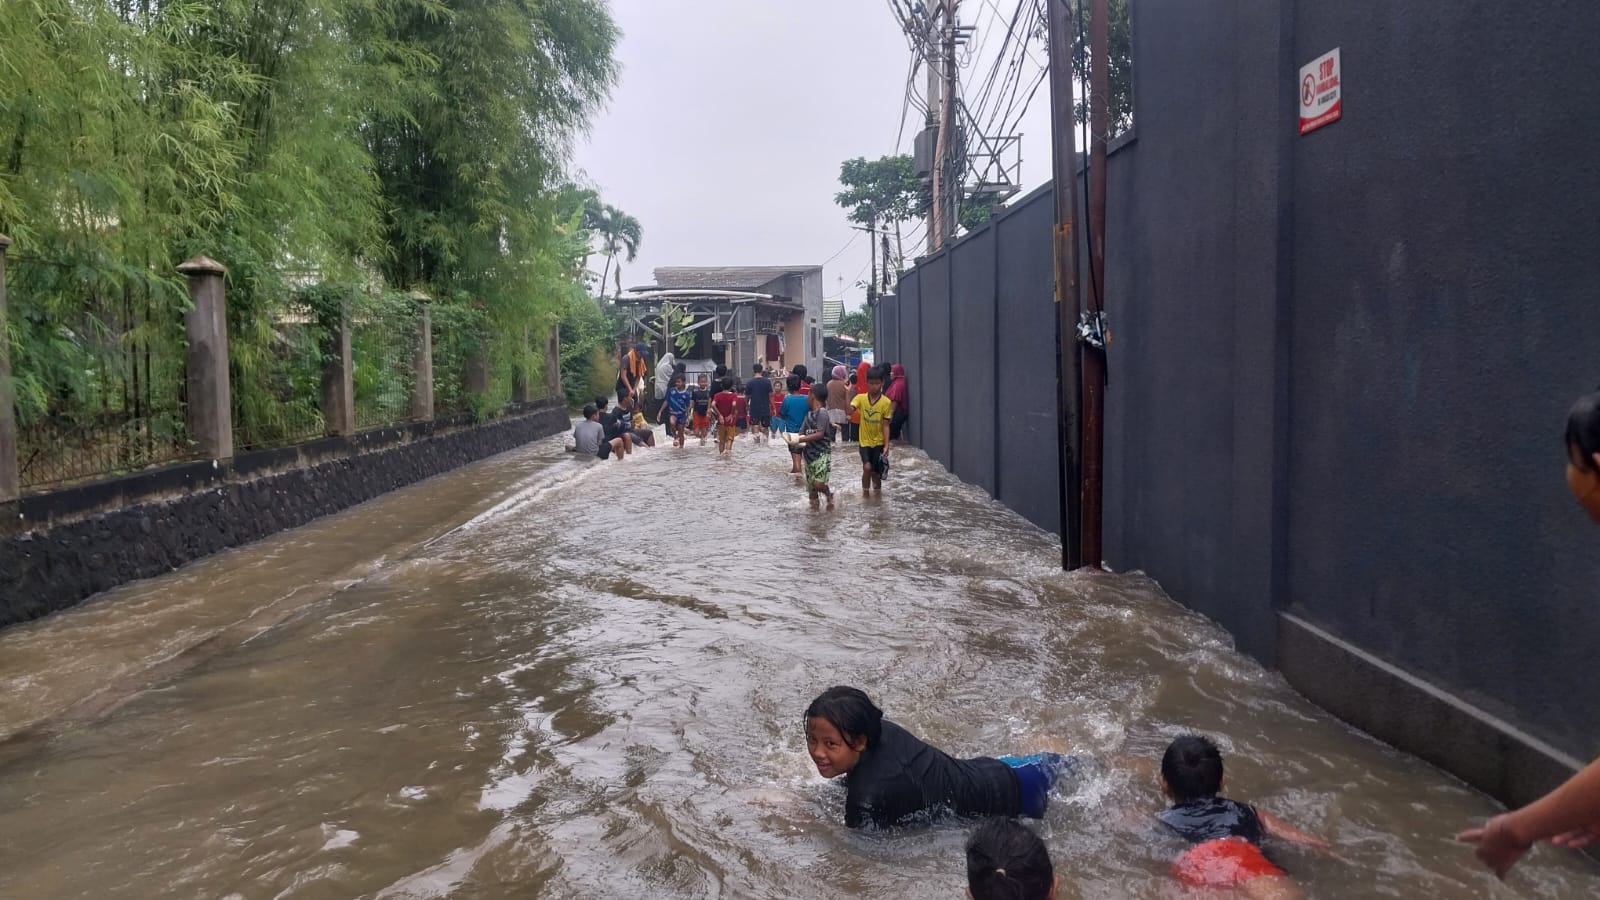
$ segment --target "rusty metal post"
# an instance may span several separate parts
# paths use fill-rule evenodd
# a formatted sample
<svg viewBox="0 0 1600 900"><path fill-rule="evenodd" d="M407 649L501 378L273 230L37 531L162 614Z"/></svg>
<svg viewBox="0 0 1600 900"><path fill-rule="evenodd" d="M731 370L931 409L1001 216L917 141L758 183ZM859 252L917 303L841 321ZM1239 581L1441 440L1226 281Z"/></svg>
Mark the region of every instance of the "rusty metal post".
<svg viewBox="0 0 1600 900"><path fill-rule="evenodd" d="M1074 135L1074 100L1071 62L1073 30L1068 0L1047 0L1053 158L1054 231L1054 295L1056 315L1059 445L1061 449L1060 482L1060 507L1063 568L1071 570L1082 565L1080 503L1081 395L1079 381L1082 349L1075 335L1080 310L1078 189L1077 156Z"/></svg>
<svg viewBox="0 0 1600 900"><path fill-rule="evenodd" d="M1104 327L1105 253L1109 79L1108 49L1109 13L1107 0L1093 0L1090 27L1090 109L1089 228L1090 284L1086 306L1089 331L1097 336L1098 346L1093 343L1082 353L1083 391L1082 486L1082 565L1097 568L1103 564L1102 526L1103 520L1104 412L1107 371L1107 348L1103 345L1109 334Z"/></svg>
<svg viewBox="0 0 1600 900"><path fill-rule="evenodd" d="M352 348L351 343L351 325L348 312L342 305L337 320L325 323L326 331L323 336L323 364L320 393L326 433L331 436L349 436L355 433Z"/></svg>
<svg viewBox="0 0 1600 900"><path fill-rule="evenodd" d="M413 359L413 384L410 408L411 417L417 421L428 421L434 418L434 376L433 372L431 310L428 295L418 291L409 295L417 307L417 337Z"/></svg>
<svg viewBox="0 0 1600 900"><path fill-rule="evenodd" d="M20 483L18 465L18 437L12 388L7 325L6 254L12 240L0 233L0 505L17 500L20 494Z"/></svg>
<svg viewBox="0 0 1600 900"><path fill-rule="evenodd" d="M227 270L223 265L205 256L197 256L176 267L187 279L191 306L184 316L188 344L186 363L186 404L185 419L189 437L204 456L214 459L227 459L233 457L233 432L231 416L231 395L224 277Z"/></svg>

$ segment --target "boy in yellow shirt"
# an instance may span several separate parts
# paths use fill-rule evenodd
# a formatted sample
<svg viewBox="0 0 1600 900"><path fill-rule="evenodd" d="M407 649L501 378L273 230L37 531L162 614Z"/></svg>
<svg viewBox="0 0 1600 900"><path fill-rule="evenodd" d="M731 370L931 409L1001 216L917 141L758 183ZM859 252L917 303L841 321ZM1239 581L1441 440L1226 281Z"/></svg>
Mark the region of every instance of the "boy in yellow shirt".
<svg viewBox="0 0 1600 900"><path fill-rule="evenodd" d="M888 425L893 413L893 403L883 393L885 374L881 367L874 367L868 371L866 392L855 395L851 404L859 413L859 452L863 463L862 486L864 495L875 491L881 495L882 478L887 471L890 446Z"/></svg>

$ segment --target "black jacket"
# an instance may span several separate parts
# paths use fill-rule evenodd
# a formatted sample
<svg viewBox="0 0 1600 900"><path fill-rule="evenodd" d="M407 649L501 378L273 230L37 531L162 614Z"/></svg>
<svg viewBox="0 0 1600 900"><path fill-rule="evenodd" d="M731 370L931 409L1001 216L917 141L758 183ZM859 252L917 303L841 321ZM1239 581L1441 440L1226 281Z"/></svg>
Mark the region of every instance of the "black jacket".
<svg viewBox="0 0 1600 900"><path fill-rule="evenodd" d="M870 824L886 827L900 824L924 811L931 816L950 814L961 816L1014 816L1020 814L1021 792L1017 776L1007 764L992 758L956 759L917 738L893 723L884 719L880 739L868 747L848 775L845 821L850 828Z"/></svg>

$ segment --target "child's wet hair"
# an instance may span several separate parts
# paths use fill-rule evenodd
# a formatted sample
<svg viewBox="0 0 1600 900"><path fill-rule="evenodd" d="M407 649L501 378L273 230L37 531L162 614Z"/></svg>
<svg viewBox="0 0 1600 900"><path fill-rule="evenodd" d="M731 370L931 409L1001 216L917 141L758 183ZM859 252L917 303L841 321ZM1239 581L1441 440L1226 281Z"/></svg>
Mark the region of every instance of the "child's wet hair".
<svg viewBox="0 0 1600 900"><path fill-rule="evenodd" d="M1055 880L1053 866L1043 841L1034 831L1012 819L996 818L984 822L969 837L966 847L968 885L974 900L1047 900Z"/></svg>
<svg viewBox="0 0 1600 900"><path fill-rule="evenodd" d="M818 384L813 387L809 395L820 404L827 402L829 392L826 384Z"/></svg>
<svg viewBox="0 0 1600 900"><path fill-rule="evenodd" d="M869 748L877 743L881 734L882 712L862 690L848 686L835 686L826 690L811 702L804 714L805 720L821 717L836 727L847 742L865 737Z"/></svg>
<svg viewBox="0 0 1600 900"><path fill-rule="evenodd" d="M598 411L597 407L593 403L584 405L582 412L584 419L590 419L597 415Z"/></svg>
<svg viewBox="0 0 1600 900"><path fill-rule="evenodd" d="M882 382L887 380L887 370L880 366L874 366L869 368L867 375L868 382L877 381Z"/></svg>
<svg viewBox="0 0 1600 900"><path fill-rule="evenodd" d="M1583 471L1592 472L1596 471L1595 455L1600 452L1600 390L1581 396L1571 407L1566 428L1565 443L1570 461Z"/></svg>
<svg viewBox="0 0 1600 900"><path fill-rule="evenodd" d="M1197 735L1186 735L1173 740L1162 757L1161 774L1174 801L1180 803L1214 797L1221 788L1224 771L1219 748L1208 738Z"/></svg>
<svg viewBox="0 0 1600 900"><path fill-rule="evenodd" d="M801 376L792 374L787 379L786 384L788 392L793 393L798 393L800 389L802 382Z"/></svg>

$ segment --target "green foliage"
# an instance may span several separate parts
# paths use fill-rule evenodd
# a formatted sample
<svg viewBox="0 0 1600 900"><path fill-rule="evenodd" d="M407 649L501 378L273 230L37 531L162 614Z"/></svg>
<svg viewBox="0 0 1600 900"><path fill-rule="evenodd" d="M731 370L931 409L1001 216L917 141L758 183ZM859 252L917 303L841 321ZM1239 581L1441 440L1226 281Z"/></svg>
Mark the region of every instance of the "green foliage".
<svg viewBox="0 0 1600 900"><path fill-rule="evenodd" d="M614 387L616 372L610 353L616 347L620 331L616 319L582 291L568 292L560 326L561 366L562 389L570 405L578 406L597 395L609 393Z"/></svg>
<svg viewBox="0 0 1600 900"><path fill-rule="evenodd" d="M931 201L930 190L926 182L915 174L914 160L910 155L884 156L871 162L863 158L850 159L841 164L840 183L846 188L835 195L835 202L846 210L849 221L869 227L901 223L924 215Z"/></svg>
<svg viewBox="0 0 1600 900"><path fill-rule="evenodd" d="M310 307L336 299L352 315L358 406L375 419L396 416L410 376L402 361L414 322L406 293L419 287L432 295L443 368L441 407L494 409L511 397L513 379L542 384L540 347L581 281L600 202L564 180L573 140L614 83L617 33L604 0L197 0L180 4L155 0L22 0L0 15L0 230L15 238L9 337L23 423L117 417L156 422L181 445L182 313L188 302L174 266L201 252L225 263L235 424L245 444L287 439L320 428L316 389L326 323ZM457 383L473 340L486 340L487 392L470 399ZM631 257L640 232L634 221L608 246Z"/></svg>
<svg viewBox="0 0 1600 900"><path fill-rule="evenodd" d="M1130 0L1108 0L1109 22L1107 56L1109 61L1108 76L1109 96L1107 109L1108 141L1133 127L1133 69ZM1073 63L1074 77L1085 86L1090 82L1090 54L1088 50L1092 7L1088 2L1078 2L1075 8L1075 18L1080 28ZM1089 120L1089 111L1086 103L1080 102L1075 105L1076 120L1081 125Z"/></svg>
<svg viewBox="0 0 1600 900"><path fill-rule="evenodd" d="M874 338L873 320L869 312L865 310L855 310L844 314L839 322L836 330L838 334L847 335L855 338L864 346L872 346Z"/></svg>
<svg viewBox="0 0 1600 900"><path fill-rule="evenodd" d="M991 219L993 214L993 208L987 205L963 204L958 212L958 224L964 229L971 230L981 227Z"/></svg>
<svg viewBox="0 0 1600 900"><path fill-rule="evenodd" d="M642 240L642 229L639 222L632 216L610 205L604 205L592 219L592 226L601 242L600 252L607 257L607 272L603 272L600 281L600 295L604 296L606 276L615 262L616 296L621 296L621 264L616 258L621 254L629 264L636 259L637 251Z"/></svg>
<svg viewBox="0 0 1600 900"><path fill-rule="evenodd" d="M694 317L687 307L669 303L663 303L660 308L661 314L658 318L657 325L664 328L670 327L674 348L678 356L692 352L698 343L698 335L688 329L694 324Z"/></svg>

